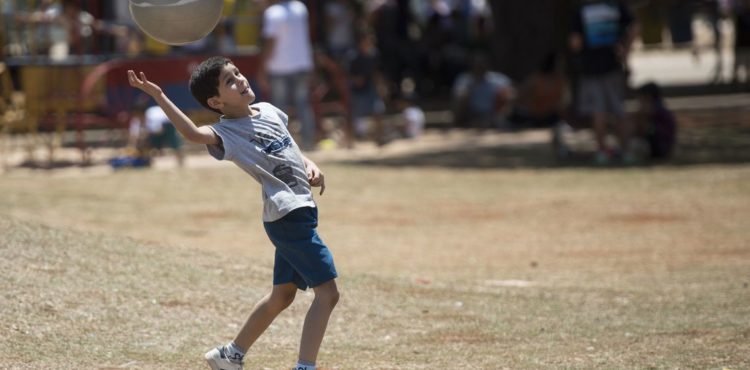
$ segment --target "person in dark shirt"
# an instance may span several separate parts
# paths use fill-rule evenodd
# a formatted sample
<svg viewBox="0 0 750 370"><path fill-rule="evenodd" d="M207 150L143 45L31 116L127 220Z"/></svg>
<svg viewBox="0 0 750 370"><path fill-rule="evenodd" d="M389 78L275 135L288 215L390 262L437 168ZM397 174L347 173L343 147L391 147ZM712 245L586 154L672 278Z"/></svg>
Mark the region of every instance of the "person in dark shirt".
<svg viewBox="0 0 750 370"><path fill-rule="evenodd" d="M378 89L380 83L379 64L379 55L373 39L373 35L367 31L362 31L357 36L357 47L348 54L348 69L350 80L350 88L352 104L352 116L357 134L364 137L364 118L371 117L375 127L374 133L376 142L381 145L386 143L385 130L382 118L386 108Z"/></svg>
<svg viewBox="0 0 750 370"><path fill-rule="evenodd" d="M625 118L623 105L626 75L626 64L630 46L637 32L631 12L621 0L582 0L575 10L569 42L569 46L577 61L579 69L579 78L577 82L578 113L591 118L596 137L598 149L595 162L602 164L609 162L613 152L606 144L607 128L608 119L613 119L619 140L620 150L625 161L632 160L628 147L630 128Z"/></svg>
<svg viewBox="0 0 750 370"><path fill-rule="evenodd" d="M638 113L639 119L637 134L648 142L649 150L649 155L651 159L666 159L670 158L673 152L676 140L677 127L677 123L672 113L666 106L663 100L660 87L654 83L648 83L637 89L637 94L639 105L639 109Z"/></svg>
<svg viewBox="0 0 750 370"><path fill-rule="evenodd" d="M740 69L744 69L744 78L745 84L750 84L750 0L738 0L735 5L734 14L735 34L734 50L735 56L735 60L733 68L733 83L740 83L739 74Z"/></svg>

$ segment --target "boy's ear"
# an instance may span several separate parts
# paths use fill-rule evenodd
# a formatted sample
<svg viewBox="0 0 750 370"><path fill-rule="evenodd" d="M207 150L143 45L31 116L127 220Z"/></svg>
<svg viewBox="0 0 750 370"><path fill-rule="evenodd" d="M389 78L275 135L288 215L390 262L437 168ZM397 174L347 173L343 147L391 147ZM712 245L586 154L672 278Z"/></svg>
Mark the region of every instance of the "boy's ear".
<svg viewBox="0 0 750 370"><path fill-rule="evenodd" d="M223 104L218 96L215 96L208 99L207 102L209 106L210 107L214 109L218 109L220 110L223 105Z"/></svg>

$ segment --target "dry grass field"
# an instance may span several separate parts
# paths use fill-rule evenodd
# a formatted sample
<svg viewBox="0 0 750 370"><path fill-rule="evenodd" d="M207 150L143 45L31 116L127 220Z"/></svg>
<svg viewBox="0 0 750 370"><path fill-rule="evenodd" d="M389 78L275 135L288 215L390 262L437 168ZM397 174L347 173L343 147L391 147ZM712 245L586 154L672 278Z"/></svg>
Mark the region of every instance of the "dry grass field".
<svg viewBox="0 0 750 370"><path fill-rule="evenodd" d="M318 364L335 369L749 369L750 361L750 167L747 160L746 127L729 135L738 144L724 154L683 151L675 165L599 169L583 165L556 167L533 158L536 147L462 145L450 150L359 161L320 160L329 185L325 195L319 198L321 235L333 250L339 271L342 299L333 316ZM229 166L160 171L83 172L72 177L65 172L15 171L0 177L0 369L203 369L202 352L232 338L256 301L270 288L273 249L264 233L260 218L260 189L249 177ZM247 369L285 369L294 364L303 315L312 295L302 292L249 353ZM708 148L706 135L682 136L697 147Z"/></svg>

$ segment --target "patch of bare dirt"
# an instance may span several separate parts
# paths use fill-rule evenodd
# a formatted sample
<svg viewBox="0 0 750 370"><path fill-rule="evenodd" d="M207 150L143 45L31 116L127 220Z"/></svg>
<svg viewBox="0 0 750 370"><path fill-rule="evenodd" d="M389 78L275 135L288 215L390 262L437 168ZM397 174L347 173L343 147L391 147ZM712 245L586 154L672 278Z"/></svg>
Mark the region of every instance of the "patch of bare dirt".
<svg viewBox="0 0 750 370"><path fill-rule="evenodd" d="M638 213L611 215L608 216L604 219L609 222L621 223L638 224L669 223L673 223L687 220L687 217L675 214L666 214L643 212Z"/></svg>

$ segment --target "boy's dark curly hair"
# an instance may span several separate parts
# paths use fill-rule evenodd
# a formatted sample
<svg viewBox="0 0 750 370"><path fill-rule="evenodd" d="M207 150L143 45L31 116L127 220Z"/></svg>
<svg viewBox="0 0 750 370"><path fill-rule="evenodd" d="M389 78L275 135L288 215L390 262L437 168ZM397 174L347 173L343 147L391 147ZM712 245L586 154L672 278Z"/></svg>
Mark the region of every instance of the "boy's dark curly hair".
<svg viewBox="0 0 750 370"><path fill-rule="evenodd" d="M222 114L222 112L209 106L207 100L212 97L219 95L218 89L219 83L219 78L222 68L226 65L232 63L231 59L221 56L215 56L205 60L193 70L189 84L190 91L194 98L204 107L217 113Z"/></svg>

